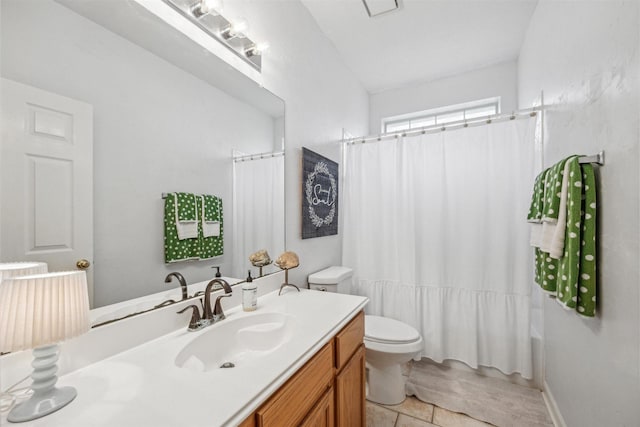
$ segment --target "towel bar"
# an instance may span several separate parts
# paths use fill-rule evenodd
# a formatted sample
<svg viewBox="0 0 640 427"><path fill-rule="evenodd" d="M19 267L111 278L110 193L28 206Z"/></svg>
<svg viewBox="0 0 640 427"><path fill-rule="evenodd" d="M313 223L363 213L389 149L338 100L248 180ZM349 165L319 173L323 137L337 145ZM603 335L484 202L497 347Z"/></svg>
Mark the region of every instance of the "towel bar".
<svg viewBox="0 0 640 427"><path fill-rule="evenodd" d="M590 163L594 163L599 165L602 166L605 164L604 151L600 151L600 152L594 155L588 156L582 156L578 159L580 164Z"/></svg>

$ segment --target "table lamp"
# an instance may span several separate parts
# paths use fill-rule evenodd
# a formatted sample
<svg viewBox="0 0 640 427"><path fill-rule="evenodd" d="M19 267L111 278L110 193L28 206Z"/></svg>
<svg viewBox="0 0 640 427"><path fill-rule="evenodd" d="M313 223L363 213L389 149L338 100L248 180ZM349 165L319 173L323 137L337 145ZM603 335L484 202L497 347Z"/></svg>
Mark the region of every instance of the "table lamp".
<svg viewBox="0 0 640 427"><path fill-rule="evenodd" d="M48 271L48 267L46 263L42 262L4 262L0 264L0 282L5 279L18 276L36 274L46 273Z"/></svg>
<svg viewBox="0 0 640 427"><path fill-rule="evenodd" d="M74 387L55 387L57 379L58 342L86 333L89 328L89 305L86 275L84 271L72 271L37 274L3 279L0 283L0 352L13 352L33 348L32 396L12 409L7 418L11 422L23 422L42 417L58 410L70 403L78 395Z"/></svg>

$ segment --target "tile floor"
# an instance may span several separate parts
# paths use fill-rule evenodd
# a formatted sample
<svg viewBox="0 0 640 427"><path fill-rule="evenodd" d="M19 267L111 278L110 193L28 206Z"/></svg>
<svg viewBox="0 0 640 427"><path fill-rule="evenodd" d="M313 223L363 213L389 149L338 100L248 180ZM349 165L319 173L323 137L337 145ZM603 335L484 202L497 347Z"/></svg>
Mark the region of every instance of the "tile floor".
<svg viewBox="0 0 640 427"><path fill-rule="evenodd" d="M472 418L464 414L452 412L442 408L421 401L410 395L401 405L388 406L380 405L367 401L366 407L367 427L430 427L434 426L445 427L486 427L492 425Z"/></svg>

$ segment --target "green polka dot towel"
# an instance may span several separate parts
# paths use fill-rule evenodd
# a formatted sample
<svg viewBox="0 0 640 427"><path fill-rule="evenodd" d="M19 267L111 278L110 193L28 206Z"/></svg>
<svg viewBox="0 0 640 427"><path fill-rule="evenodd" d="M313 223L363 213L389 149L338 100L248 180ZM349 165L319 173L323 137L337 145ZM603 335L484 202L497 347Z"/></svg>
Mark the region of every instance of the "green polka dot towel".
<svg viewBox="0 0 640 427"><path fill-rule="evenodd" d="M209 195L203 195L202 197L202 219L203 235L205 238L212 237L219 237L221 232L222 210L222 200L217 197Z"/></svg>
<svg viewBox="0 0 640 427"><path fill-rule="evenodd" d="M549 253L539 248L535 249L535 280L543 290L555 296L557 301L566 308L576 310L579 314L589 317L596 316L596 201L595 176L592 164L580 164L577 155L566 160L567 164L563 171L568 172L566 194L566 215L559 215L566 218L564 233L564 244L562 256L557 259L551 257ZM536 212L530 212L528 219L536 216ZM536 196L534 187L534 201ZM546 176L546 171L541 175Z"/></svg>
<svg viewBox="0 0 640 427"><path fill-rule="evenodd" d="M198 234L198 219L196 207L197 203L196 197L194 194L186 193L174 193L167 196L175 199L173 204L177 233L179 239L197 238Z"/></svg>
<svg viewBox="0 0 640 427"><path fill-rule="evenodd" d="M223 255L223 215L222 200L214 196L199 196L189 193L171 193L165 198L164 219L164 249L166 263L188 260L200 260L212 258ZM178 218L193 218L197 226L195 236L186 238L180 238L178 231ZM217 233L209 232L207 237L203 231L203 225L207 222L217 222ZM181 202L185 203L181 207ZM207 218L209 221L202 220Z"/></svg>
<svg viewBox="0 0 640 427"><path fill-rule="evenodd" d="M217 197L209 195L204 195L200 198L202 215L200 236L201 242L200 255L200 259L208 259L223 255L223 215L222 200Z"/></svg>

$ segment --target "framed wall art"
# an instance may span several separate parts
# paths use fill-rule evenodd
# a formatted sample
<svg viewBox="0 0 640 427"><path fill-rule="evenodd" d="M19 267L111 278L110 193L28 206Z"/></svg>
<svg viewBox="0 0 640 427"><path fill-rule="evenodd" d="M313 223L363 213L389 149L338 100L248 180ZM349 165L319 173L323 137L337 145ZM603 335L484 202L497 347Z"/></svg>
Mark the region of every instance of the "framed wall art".
<svg viewBox="0 0 640 427"><path fill-rule="evenodd" d="M302 202L302 239L319 237L338 234L338 179L339 167L337 163L303 147Z"/></svg>

